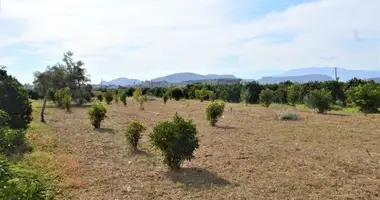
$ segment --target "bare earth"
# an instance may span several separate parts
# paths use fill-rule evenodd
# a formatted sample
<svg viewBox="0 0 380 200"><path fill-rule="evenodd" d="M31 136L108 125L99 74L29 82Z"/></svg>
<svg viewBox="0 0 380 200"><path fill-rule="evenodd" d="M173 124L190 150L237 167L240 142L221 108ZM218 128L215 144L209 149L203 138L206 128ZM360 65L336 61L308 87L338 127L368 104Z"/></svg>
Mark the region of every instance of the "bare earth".
<svg viewBox="0 0 380 200"><path fill-rule="evenodd" d="M89 121L87 113L88 108L73 108L72 113L66 113L63 109L47 108L47 123L55 129L57 144L52 155L68 155L60 165L61 170L68 173L59 186L59 198L64 199L94 199L98 200L127 199L292 199L380 199L380 115L345 114L334 112L324 115L317 114L311 110L303 109L295 110L303 119L293 122L276 120L276 114L283 108L264 108L258 105L227 104L223 118L217 123L217 127L211 127L205 119L205 108L207 102L201 103L197 101L169 101L165 106L162 100L145 102L144 111L139 111L137 103L129 99L126 109L121 103L108 106L108 118L102 124L102 130L93 130ZM162 163L161 154L150 146L148 135L156 123L162 120L170 120L176 111L186 119L193 119L197 126L201 147L195 151L195 160L185 162L181 173L169 172ZM131 154L124 138L124 131L130 120L139 120L149 128L143 135L139 154Z"/></svg>

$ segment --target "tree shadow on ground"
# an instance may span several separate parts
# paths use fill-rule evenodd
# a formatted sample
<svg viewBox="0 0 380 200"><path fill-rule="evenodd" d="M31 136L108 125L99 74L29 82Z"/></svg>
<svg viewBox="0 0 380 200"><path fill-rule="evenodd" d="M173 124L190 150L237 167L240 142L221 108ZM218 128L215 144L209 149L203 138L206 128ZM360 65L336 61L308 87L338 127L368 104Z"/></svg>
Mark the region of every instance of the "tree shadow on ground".
<svg viewBox="0 0 380 200"><path fill-rule="evenodd" d="M219 129L230 130L234 130L238 128L232 126L226 125L216 125L214 126Z"/></svg>
<svg viewBox="0 0 380 200"><path fill-rule="evenodd" d="M200 168L183 168L179 171L175 172L172 171L166 172L166 176L170 178L171 180L175 182L179 182L190 188L196 188L205 189L213 187L219 187L226 186L232 184L227 180L226 180L211 172L206 169Z"/></svg>
<svg viewBox="0 0 380 200"><path fill-rule="evenodd" d="M94 131L101 133L115 133L115 130L111 128L96 128L98 129L94 129Z"/></svg>

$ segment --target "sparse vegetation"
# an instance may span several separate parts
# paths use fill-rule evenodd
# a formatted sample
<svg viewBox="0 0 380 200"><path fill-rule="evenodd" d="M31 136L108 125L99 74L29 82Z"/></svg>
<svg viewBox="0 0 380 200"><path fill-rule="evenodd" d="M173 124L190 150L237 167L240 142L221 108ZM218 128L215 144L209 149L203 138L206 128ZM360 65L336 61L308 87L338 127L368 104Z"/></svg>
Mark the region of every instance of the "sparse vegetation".
<svg viewBox="0 0 380 200"><path fill-rule="evenodd" d="M150 135L150 140L152 145L161 151L164 158L164 163L172 170L176 170L180 169L180 167L184 160L190 160L194 158L193 152L199 147L196 127L191 120L186 121L181 117L176 114L172 121L168 121L160 122L154 127L153 131Z"/></svg>
<svg viewBox="0 0 380 200"><path fill-rule="evenodd" d="M142 123L137 121L134 121L128 125L126 130L125 132L125 136L127 141L131 147L133 151L137 150L137 148L139 141L141 137L141 133L146 130L146 128Z"/></svg>
<svg viewBox="0 0 380 200"><path fill-rule="evenodd" d="M223 115L225 104L223 101L214 101L209 103L206 109L206 117L208 121L209 121L211 126L215 126L215 125L218 121L221 116Z"/></svg>
<svg viewBox="0 0 380 200"><path fill-rule="evenodd" d="M89 110L88 113L89 114L91 123L94 127L95 128L100 128L101 123L106 117L107 110L105 106L100 102L94 102Z"/></svg>
<svg viewBox="0 0 380 200"><path fill-rule="evenodd" d="M274 92L272 90L268 89L264 90L262 90L259 96L260 101L263 106L265 107L269 107L269 105L273 102L274 96Z"/></svg>
<svg viewBox="0 0 380 200"><path fill-rule="evenodd" d="M290 121L295 121L299 120L299 117L297 113L293 112L285 111L287 112L281 112L277 114L277 116L279 120Z"/></svg>

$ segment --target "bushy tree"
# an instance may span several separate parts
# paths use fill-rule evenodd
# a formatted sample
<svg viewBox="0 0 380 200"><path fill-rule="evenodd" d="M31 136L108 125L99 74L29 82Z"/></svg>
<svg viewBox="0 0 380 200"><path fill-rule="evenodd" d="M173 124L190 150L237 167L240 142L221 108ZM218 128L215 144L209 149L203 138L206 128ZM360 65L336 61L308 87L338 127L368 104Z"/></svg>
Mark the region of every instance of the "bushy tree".
<svg viewBox="0 0 380 200"><path fill-rule="evenodd" d="M168 121L160 122L154 127L153 132L149 135L151 144L158 149L161 150L162 154L164 157L164 163L172 170L176 170L180 169L181 164L186 160L190 160L194 158L193 152L199 147L199 141L196 135L197 135L196 125L190 120L186 121L181 117L176 114L172 121Z"/></svg>
<svg viewBox="0 0 380 200"><path fill-rule="evenodd" d="M102 102L103 101L103 97L102 93L98 93L97 96L96 96L98 101Z"/></svg>
<svg viewBox="0 0 380 200"><path fill-rule="evenodd" d="M199 102L203 102L206 95L206 90L204 89L200 90L195 90L195 97L201 101Z"/></svg>
<svg viewBox="0 0 380 200"><path fill-rule="evenodd" d="M287 90L287 101L290 105L295 106L298 101L300 97L300 89L299 85L295 84L294 84L290 86L289 86Z"/></svg>
<svg viewBox="0 0 380 200"><path fill-rule="evenodd" d="M248 90L247 89L243 89L241 93L241 99L245 104L247 106L249 102L248 94Z"/></svg>
<svg viewBox="0 0 380 200"><path fill-rule="evenodd" d="M145 95L143 95L141 88L136 88L133 94L133 98L139 103L139 106L140 110L144 110L143 103L147 101L147 96Z"/></svg>
<svg viewBox="0 0 380 200"><path fill-rule="evenodd" d="M222 115L224 111L225 103L222 101L213 101L215 102L210 102L206 108L206 117L208 121L209 121L211 126L215 126L219 119Z"/></svg>
<svg viewBox="0 0 380 200"><path fill-rule="evenodd" d="M307 106L307 107L311 108L316 109L318 113L324 113L327 111L331 110L330 106L331 100L331 92L323 89L321 90L316 90L310 91L310 92L305 98L305 102Z"/></svg>
<svg viewBox="0 0 380 200"><path fill-rule="evenodd" d="M27 91L23 85L19 83L17 79L7 74L5 67L0 67L0 109L8 113L11 119L8 123L12 129L27 128L32 119L32 108L31 103L29 100Z"/></svg>
<svg viewBox="0 0 380 200"><path fill-rule="evenodd" d="M349 96L349 100L354 106L359 107L360 111L361 111L365 113L377 113L380 106L380 84L372 83L365 83L367 84L362 84L358 86L354 87L351 88L348 93Z"/></svg>
<svg viewBox="0 0 380 200"><path fill-rule="evenodd" d="M214 101L218 98L217 97L215 93L215 92L209 90L208 93L209 99L210 101Z"/></svg>
<svg viewBox="0 0 380 200"><path fill-rule="evenodd" d="M274 93L275 97L273 98L275 98L275 102L283 104L286 104L287 102L287 92L286 88L278 88Z"/></svg>
<svg viewBox="0 0 380 200"><path fill-rule="evenodd" d="M134 121L128 125L126 130L125 132L125 136L127 141L130 145L132 149L133 150L137 150L138 143L141 137L141 133L146 130L146 128L142 123L137 121Z"/></svg>
<svg viewBox="0 0 380 200"><path fill-rule="evenodd" d="M164 104L166 104L166 103L169 98L170 97L166 94L164 94L163 97Z"/></svg>
<svg viewBox="0 0 380 200"><path fill-rule="evenodd" d="M252 81L245 84L243 88L247 93L246 99L245 102L249 104L254 104L259 103L259 95L263 89L264 89L262 85L261 85L257 82L256 81Z"/></svg>
<svg viewBox="0 0 380 200"><path fill-rule="evenodd" d="M126 92L128 97L132 97L135 90L135 88L133 87L129 87L131 88L128 88Z"/></svg>
<svg viewBox="0 0 380 200"><path fill-rule="evenodd" d="M72 94L70 88L66 87L67 88L57 90L55 93L55 97L56 101L58 107L63 108L64 108L68 111L70 111L72 102Z"/></svg>
<svg viewBox="0 0 380 200"><path fill-rule="evenodd" d="M4 126L0 127L0 154L8 155L15 154L23 153L29 150L29 146L27 141L25 129L12 129L7 126Z"/></svg>
<svg viewBox="0 0 380 200"><path fill-rule="evenodd" d="M112 102L114 97L112 93L113 92L107 91L104 95L104 97L106 101L106 102L108 105L112 103L110 102Z"/></svg>
<svg viewBox="0 0 380 200"><path fill-rule="evenodd" d="M125 108L127 105L127 93L126 92L122 92L121 97L120 98Z"/></svg>
<svg viewBox="0 0 380 200"><path fill-rule="evenodd" d="M181 88L175 87L177 88L173 88L171 91L171 96L177 101L179 101L182 96L183 96L183 92Z"/></svg>
<svg viewBox="0 0 380 200"><path fill-rule="evenodd" d="M259 96L260 102L264 107L269 107L269 105L273 102L274 96L274 92L272 90L268 89L264 90L262 90Z"/></svg>
<svg viewBox="0 0 380 200"><path fill-rule="evenodd" d="M106 118L107 109L106 108L101 102L96 102L94 103L93 103L88 112L88 115L89 113L91 123L94 127L95 128L100 128L101 122L102 121Z"/></svg>

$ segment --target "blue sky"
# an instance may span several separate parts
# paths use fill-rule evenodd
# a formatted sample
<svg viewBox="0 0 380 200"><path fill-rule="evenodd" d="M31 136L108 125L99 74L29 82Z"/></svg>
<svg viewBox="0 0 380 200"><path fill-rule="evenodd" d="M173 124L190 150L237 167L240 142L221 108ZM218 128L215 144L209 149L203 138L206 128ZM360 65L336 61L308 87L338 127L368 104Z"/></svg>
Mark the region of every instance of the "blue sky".
<svg viewBox="0 0 380 200"><path fill-rule="evenodd" d="M313 66L322 66L341 67L349 69L380 69L380 1L376 0L336 0L315 0L311 1L295 0L194 0L190 1L166 0L115 0L111 2L104 0L73 0L59 1L37 0L2 0L2 9L0 15L0 65L6 65L10 73L23 82L33 82L33 71L44 70L46 66L59 62L64 52L71 50L75 53L75 58L82 60L94 83L98 83L100 79L109 80L120 77L135 78L145 80L177 72L193 72L203 74L215 73L220 74L233 74L242 78L258 78L269 75L275 75L289 69Z"/></svg>

